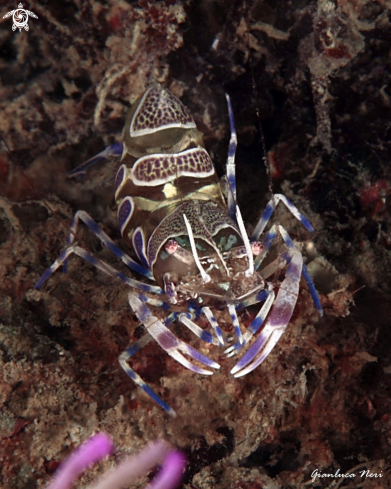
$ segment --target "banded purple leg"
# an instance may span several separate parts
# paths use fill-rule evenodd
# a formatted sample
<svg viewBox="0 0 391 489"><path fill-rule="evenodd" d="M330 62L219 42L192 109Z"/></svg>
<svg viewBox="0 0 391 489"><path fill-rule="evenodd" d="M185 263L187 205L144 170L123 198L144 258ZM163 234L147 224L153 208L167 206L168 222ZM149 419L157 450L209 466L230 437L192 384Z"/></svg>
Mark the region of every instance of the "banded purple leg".
<svg viewBox="0 0 391 489"><path fill-rule="evenodd" d="M247 344L252 337L259 329L262 325L273 304L275 298L275 294L271 286L269 286L268 290L262 292L267 292L266 300L262 307L245 332L242 337L243 343L237 342L232 346L225 350L224 354L226 354L228 358L234 355Z"/></svg>
<svg viewBox="0 0 391 489"><path fill-rule="evenodd" d="M107 148L101 152L83 163L74 169L68 174L68 178L81 177L86 173L85 170L90 166L98 162L111 156L121 156L123 152L123 143L115 143Z"/></svg>
<svg viewBox="0 0 391 489"><path fill-rule="evenodd" d="M268 296L269 292L265 289L261 289L263 290L259 291L245 299L240 301L240 303L236 305L236 311L240 311L252 305L257 304L264 301Z"/></svg>
<svg viewBox="0 0 391 489"><path fill-rule="evenodd" d="M253 344L241 359L237 363L231 372L236 378L246 375L262 363L272 350L284 332L290 320L297 301L299 290L300 279L302 271L303 259L299 251L294 249L290 250L291 258L285 277L280 287L274 304L265 326Z"/></svg>
<svg viewBox="0 0 391 489"><path fill-rule="evenodd" d="M306 282L310 292L310 294L314 303L315 307L320 315L323 316L323 310L320 301L319 297L314 284L306 268L305 264L303 263L302 274ZM279 226L281 234L288 249L296 249L293 242L289 235L283 227Z"/></svg>
<svg viewBox="0 0 391 489"><path fill-rule="evenodd" d="M237 315L235 305L231 304L228 304L228 308L230 315L234 328L237 339L237 342L241 345L242 345L244 340L243 339L242 333L240 327L239 321Z"/></svg>
<svg viewBox="0 0 391 489"><path fill-rule="evenodd" d="M270 277L278 271L284 269L289 263L291 259L289 252L285 252L278 256L278 258L273 261L264 268L262 269L261 273L262 277L266 279Z"/></svg>
<svg viewBox="0 0 391 489"><path fill-rule="evenodd" d="M154 338L147 332L141 339L126 349L119 357L119 363L127 375L154 401L171 416L176 417L176 412L158 396L129 365L128 362L130 358L145 346ZM165 321L165 326L168 328L176 318L178 314L172 313Z"/></svg>
<svg viewBox="0 0 391 489"><path fill-rule="evenodd" d="M228 109L230 125L230 134L231 132L228 154L226 167L226 171L228 184L228 213L232 220L236 223L236 187L235 164L235 157L237 145L237 137L235 128L234 119L231 101L229 96L230 95L226 94Z"/></svg>
<svg viewBox="0 0 391 489"><path fill-rule="evenodd" d="M208 320L215 333L220 345L224 345L225 343L223 334L221 329L218 323L209 307L202 307L202 312Z"/></svg>
<svg viewBox="0 0 391 489"><path fill-rule="evenodd" d="M275 208L281 200L285 204L288 209L305 227L308 231L313 232L314 230L312 226L309 222L299 211L294 204L283 195L281 194L275 194L273 198L272 198L267 205L250 238L251 242L257 240L262 233L270 219L271 216Z"/></svg>
<svg viewBox="0 0 391 489"><path fill-rule="evenodd" d="M220 345L220 340L218 336L215 339L212 334L198 326L193 320L195 318L194 309L189 308L189 313L181 313L177 312L171 313L165 321L165 325L170 324L175 320L177 320L185 326L204 342L211 344ZM159 299L148 297L140 293L133 293L144 304L148 304L163 309L167 311L171 310L170 305L166 302ZM217 326L214 330L220 330L221 335L221 329ZM200 311L205 314L204 309L210 309L208 308L204 308ZM209 311L213 319L217 322L214 318L213 314Z"/></svg>
<svg viewBox="0 0 391 489"><path fill-rule="evenodd" d="M146 328L149 334L169 355L188 369L200 374L209 375L213 375L212 371L201 368L188 360L181 352L193 359L211 368L219 369L220 365L211 360L175 336L168 328L169 324L178 317L176 312L169 316L169 321L166 320L164 324L149 310L141 299L135 293L130 293L128 297L130 306L139 320ZM147 344L150 340L147 335L123 352L120 356L119 361L122 367L131 379L140 387L159 405L171 416L176 416L175 412L144 382L138 374L131 369L127 362L129 358Z"/></svg>
<svg viewBox="0 0 391 489"><path fill-rule="evenodd" d="M211 344L219 345L220 343L218 338L214 338L212 334L198 326L193 320L196 315L192 312L195 309L189 309L190 312L186 313L173 313L176 319L191 331L199 338L206 343ZM170 310L171 308L169 304L161 300L147 297L141 294L134 294L145 304L149 304L166 310Z"/></svg>
<svg viewBox="0 0 391 489"><path fill-rule="evenodd" d="M74 253L87 261L98 269L110 276L119 278L121 281L134 288L142 291L157 294L164 294L160 287L143 283L128 277L101 260L94 257L84 249L78 246L72 245L61 253L55 262L47 269L34 286L35 289L39 290L52 273L54 273L57 269L63 265L70 255Z"/></svg>
<svg viewBox="0 0 391 489"><path fill-rule="evenodd" d="M203 307L201 310L201 314L205 315L214 332L216 337L207 331L201 328L192 320L199 316L195 313L195 309L189 308L190 313L177 313L177 317L179 321L183 324L190 330L199 338L203 341L209 344L213 344L217 346L224 345L224 339L222 331L218 323L209 307Z"/></svg>
<svg viewBox="0 0 391 489"><path fill-rule="evenodd" d="M88 213L82 210L76 212L72 222L68 239L68 245L71 246L74 242L78 226L80 221L84 222L87 226L104 245L114 254L123 261L128 268L153 280L153 276L150 270L144 267L132 259L113 242Z"/></svg>
<svg viewBox="0 0 391 489"><path fill-rule="evenodd" d="M237 312L252 305L260 303L267 299L270 292L269 290L262 290L252 294L237 304L228 304L228 309L234 328L237 341L234 345L224 352L229 353L233 350L240 349L244 346L246 342L245 338L249 338L247 330L243 335L240 328L240 323L237 314ZM221 329L218 323L209 307L203 307L200 312L205 315L213 329L217 338L213 340L213 344L220 346L224 346L225 340ZM251 334L251 336L257 331L261 324L259 324L257 328ZM252 325L254 328L257 321L255 318ZM258 319L261 312L257 316Z"/></svg>
<svg viewBox="0 0 391 489"><path fill-rule="evenodd" d="M178 320L183 324L190 330L198 337L202 340L210 344L220 345L218 338L214 338L212 334L206 331L201 328L193 321L194 317L191 313L182 313L178 315Z"/></svg>
<svg viewBox="0 0 391 489"><path fill-rule="evenodd" d="M187 360L180 351L187 355L191 358L211 368L220 369L219 365L190 346L178 338L155 316L151 312L139 298L134 294L130 293L128 298L130 306L140 321L155 340L168 354L188 369L200 374L209 375L213 375L212 371L201 368Z"/></svg>
<svg viewBox="0 0 391 489"><path fill-rule="evenodd" d="M270 248L277 234L277 226L273 225L268 232L263 243L263 249L260 255L257 256L255 260L255 269L257 270ZM320 303L320 300L313 282L309 274L305 265L303 263L302 274L308 287L316 309L321 316L324 314ZM283 227L279 224L278 229L288 249L295 249L293 242L289 235ZM275 266L277 261L272 263L262 270L261 275L265 279L277 270ZM285 265L284 260L284 255L281 259L280 267Z"/></svg>
<svg viewBox="0 0 391 489"><path fill-rule="evenodd" d="M130 378L148 395L170 415L176 416L175 412L150 388L134 370L129 367L128 361L131 357L145 346L154 338L147 332L141 339L126 349L119 357L119 363ZM165 327L169 328L172 323L176 320L180 321L197 335L201 340L218 345L220 340L213 338L211 334L203 330L191 320L193 315L189 313L183 313L173 312L168 316L164 322ZM142 303L165 309L170 309L169 305L163 301L147 297L137 293L138 298ZM213 327L217 335L217 330L222 334L216 320L210 310L205 307L200 311L206 315L210 315L212 325L214 320L217 326Z"/></svg>

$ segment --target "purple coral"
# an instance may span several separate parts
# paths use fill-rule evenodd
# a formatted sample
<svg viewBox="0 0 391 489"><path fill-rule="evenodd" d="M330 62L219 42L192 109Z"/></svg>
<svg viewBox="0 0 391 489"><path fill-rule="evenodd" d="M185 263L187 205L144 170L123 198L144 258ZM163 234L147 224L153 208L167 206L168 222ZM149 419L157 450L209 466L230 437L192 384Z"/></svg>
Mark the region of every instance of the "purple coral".
<svg viewBox="0 0 391 489"><path fill-rule="evenodd" d="M91 465L101 460L113 452L114 446L110 437L103 432L92 437L77 449L62 463L53 479L47 488L48 489L67 489L72 486L73 481Z"/></svg>
<svg viewBox="0 0 391 489"><path fill-rule="evenodd" d="M151 442L137 455L126 459L116 467L102 476L97 482L92 484L88 489L120 489L131 484L158 464L162 463L162 468L147 489L174 489L181 481L185 464L185 458L183 454L173 450L167 442L163 441ZM102 433L92 437L68 457L61 465L54 478L47 487L47 489L69 489L77 477L91 465L101 460L113 452L114 446L109 435Z"/></svg>

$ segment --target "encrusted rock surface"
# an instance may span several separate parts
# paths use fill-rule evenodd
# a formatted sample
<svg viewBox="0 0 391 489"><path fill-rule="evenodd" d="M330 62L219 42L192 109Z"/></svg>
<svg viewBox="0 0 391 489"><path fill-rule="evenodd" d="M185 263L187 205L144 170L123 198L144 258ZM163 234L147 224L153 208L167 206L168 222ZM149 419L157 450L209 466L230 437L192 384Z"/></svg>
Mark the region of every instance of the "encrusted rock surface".
<svg viewBox="0 0 391 489"><path fill-rule="evenodd" d="M0 22L0 131L3 139L0 163L0 487L15 489L43 487L66 454L96 431L110 432L117 446L116 459L139 450L147 441L162 436L185 451L189 462L183 488L260 489L303 488L314 470L327 474L357 472L357 477L343 483L334 478L319 479L308 487L388 487L391 427L390 408L391 227L390 216L390 44L389 1L341 1L268 2L253 0L188 2L141 0L137 1L37 3L27 6L39 19L30 19L28 32L11 31L11 19ZM247 227L252 228L270 196L261 142L264 138L273 191L283 191L309 219L316 230L312 237L281 207L275 217L300 242L321 295L325 316L319 320L304 282L290 326L267 360L256 371L237 381L228 374L233 362L226 361L221 350L211 349L206 353L222 365L221 371L208 379L185 370L152 343L136 356L132 365L178 413L176 420L168 417L131 383L118 364L118 354L144 333L127 305L127 288L73 256L66 276L58 270L39 292L33 290L34 283L65 247L71 218L77 209L86 209L111 237L122 244L116 225L112 184L116 161L99 165L76 183L65 179L71 169L120 138L126 108L153 81L158 81L178 95L193 113L221 176L223 172L229 136L224 91L232 97L240 146L237 153L238 197ZM123 271L121 265L82 227L78 236L79 244ZM112 464L112 458L81 478L80 487ZM383 474L382 478L359 477L360 469Z"/></svg>

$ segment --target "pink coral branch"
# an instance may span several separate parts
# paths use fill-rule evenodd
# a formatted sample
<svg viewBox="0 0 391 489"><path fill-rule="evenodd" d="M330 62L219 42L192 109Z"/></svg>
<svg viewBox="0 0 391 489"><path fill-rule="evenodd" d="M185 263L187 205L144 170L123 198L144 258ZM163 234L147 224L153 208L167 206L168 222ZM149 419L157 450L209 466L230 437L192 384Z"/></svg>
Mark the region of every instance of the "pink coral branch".
<svg viewBox="0 0 391 489"><path fill-rule="evenodd" d="M87 468L101 460L113 452L114 446L109 436L105 433L101 433L92 437L71 454L61 465L54 478L47 487L47 489L67 489L71 487L75 479L81 475Z"/></svg>
<svg viewBox="0 0 391 489"><path fill-rule="evenodd" d="M163 440L151 443L137 455L126 459L119 465L101 477L97 482L92 484L88 489L121 489L132 484L158 464L162 464L162 469L146 489L175 489L181 481L186 461L183 454L172 450L169 444ZM54 478L46 489L69 489L76 478L92 464L112 453L114 447L109 436L103 433L93 437L80 447L63 462Z"/></svg>
<svg viewBox="0 0 391 489"><path fill-rule="evenodd" d="M151 484L146 487L146 489L169 489L177 487L180 483L182 479L184 470L186 463L185 456L180 452L176 452L172 451L167 454L165 459L161 470L153 480Z"/></svg>

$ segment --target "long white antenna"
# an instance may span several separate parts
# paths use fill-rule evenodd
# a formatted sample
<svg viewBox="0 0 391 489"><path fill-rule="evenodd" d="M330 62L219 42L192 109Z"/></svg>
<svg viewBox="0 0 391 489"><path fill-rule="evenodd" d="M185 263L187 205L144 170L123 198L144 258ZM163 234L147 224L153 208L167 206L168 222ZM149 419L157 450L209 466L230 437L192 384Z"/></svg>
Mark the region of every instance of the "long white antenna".
<svg viewBox="0 0 391 489"><path fill-rule="evenodd" d="M252 249L246 231L244 224L239 207L240 206L236 206L236 215L237 221L241 235L242 238L246 249L246 251L248 258L249 266L247 270L245 272L245 276L249 277L253 275L254 273L254 263Z"/></svg>
<svg viewBox="0 0 391 489"><path fill-rule="evenodd" d="M202 280L205 284L211 281L211 277L204 270L198 257L198 255L195 242L193 233L189 222L185 214L183 214L183 216L188 233L189 238L194 260L199 270L202 277Z"/></svg>

